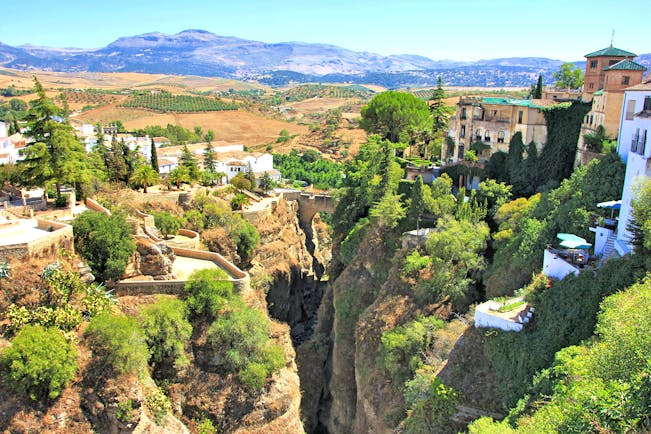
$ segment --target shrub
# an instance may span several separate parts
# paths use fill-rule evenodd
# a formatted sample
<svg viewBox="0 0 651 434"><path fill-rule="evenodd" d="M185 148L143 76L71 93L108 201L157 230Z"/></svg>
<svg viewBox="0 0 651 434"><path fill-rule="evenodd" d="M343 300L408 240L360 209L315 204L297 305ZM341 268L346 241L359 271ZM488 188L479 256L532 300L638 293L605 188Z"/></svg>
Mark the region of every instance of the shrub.
<svg viewBox="0 0 651 434"><path fill-rule="evenodd" d="M341 253L342 261L345 265L349 265L352 261L356 253L358 246L366 235L367 232L370 227L368 218L361 218L350 231L341 243Z"/></svg>
<svg viewBox="0 0 651 434"><path fill-rule="evenodd" d="M192 332L192 327L187 318L187 307L181 300L170 298L159 298L155 304L145 307L140 314L139 320L145 334L147 344L150 350L152 362L156 364L165 363L173 364L177 367L182 367L188 365L189 361L185 353L185 343L190 339Z"/></svg>
<svg viewBox="0 0 651 434"><path fill-rule="evenodd" d="M172 408L172 405L169 399L163 392L160 388L158 388L148 393L145 397L145 403L147 408L151 413L154 418L155 423L160 426L166 414L170 412Z"/></svg>
<svg viewBox="0 0 651 434"><path fill-rule="evenodd" d="M205 418L198 422L197 423L197 433L200 434L214 434L217 432L212 421L207 418Z"/></svg>
<svg viewBox="0 0 651 434"><path fill-rule="evenodd" d="M199 316L213 317L227 306L229 302L234 300L233 287L232 282L228 281L228 276L222 269L202 269L194 272L189 278L185 285L185 290L188 295L187 304L190 310L194 315Z"/></svg>
<svg viewBox="0 0 651 434"><path fill-rule="evenodd" d="M63 194L55 198L55 206L59 208L63 208L68 206L69 200L69 196L65 194Z"/></svg>
<svg viewBox="0 0 651 434"><path fill-rule="evenodd" d="M457 393L451 388L446 387L439 379L433 379L425 396L415 401L413 405L408 411L408 416L403 423L404 427L404 432L408 434L417 433L433 433L448 432L450 427L449 419L456 411L456 405L458 398Z"/></svg>
<svg viewBox="0 0 651 434"><path fill-rule="evenodd" d="M117 402L116 417L119 421L123 422L127 422L131 421L133 410L133 401L130 399L126 399L128 400Z"/></svg>
<svg viewBox="0 0 651 434"><path fill-rule="evenodd" d="M443 327L444 323L441 319L434 317L422 317L413 321L384 332L381 337L382 346L381 349L381 364L393 380L394 386L398 388L422 365L421 352L429 346L431 342L433 332Z"/></svg>
<svg viewBox="0 0 651 434"><path fill-rule="evenodd" d="M132 239L131 230L123 215L115 213L110 216L98 212L86 211L76 218L73 225L76 252L86 259L95 276L102 281L119 279L124 272L128 259L135 250L135 244Z"/></svg>
<svg viewBox="0 0 651 434"><path fill-rule="evenodd" d="M109 313L104 313L94 318L87 327L85 334L90 340L90 347L96 357L100 358L104 364L108 365L119 374L138 371L145 367L150 355L148 351L144 333L133 318L122 315L117 316Z"/></svg>
<svg viewBox="0 0 651 434"><path fill-rule="evenodd" d="M173 215L168 212L164 211L160 211L156 212L151 212L154 217L156 227L159 229L163 236L167 238L168 236L177 234L179 230L182 226L182 219Z"/></svg>
<svg viewBox="0 0 651 434"><path fill-rule="evenodd" d="M244 384L246 388L252 391L261 389L265 384L267 376L267 369L262 363L252 362L246 365L244 369L240 371L239 376L240 381Z"/></svg>
<svg viewBox="0 0 651 434"><path fill-rule="evenodd" d="M269 321L264 313L256 309L241 307L218 317L209 328L207 334L207 341L221 353L220 364L226 371L236 372L243 368L251 361L260 361L269 340Z"/></svg>
<svg viewBox="0 0 651 434"><path fill-rule="evenodd" d="M260 237L256 228L249 222L241 218L237 219L234 219L229 234L231 236L237 247L237 252L243 263L248 263L248 262L252 255L253 251L260 241Z"/></svg>
<svg viewBox="0 0 651 434"><path fill-rule="evenodd" d="M37 400L46 397L52 399L56 398L75 376L77 368L76 359L76 351L73 345L69 342L54 328L47 328L38 325L24 327L12 341L11 345L3 350L0 354L0 366L5 384L17 392L26 396L33 400Z"/></svg>
<svg viewBox="0 0 651 434"><path fill-rule="evenodd" d="M421 256L417 250L414 251L405 257L405 264L403 270L406 275L414 276L421 270L429 267L431 261L428 256Z"/></svg>

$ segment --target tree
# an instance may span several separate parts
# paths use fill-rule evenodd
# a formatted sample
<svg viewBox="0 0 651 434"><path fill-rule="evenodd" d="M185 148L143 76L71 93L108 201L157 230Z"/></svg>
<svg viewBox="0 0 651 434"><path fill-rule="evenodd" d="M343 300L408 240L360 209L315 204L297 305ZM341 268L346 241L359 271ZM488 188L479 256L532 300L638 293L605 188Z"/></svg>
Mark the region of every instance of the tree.
<svg viewBox="0 0 651 434"><path fill-rule="evenodd" d="M420 221L425 211L426 201L424 194L424 186L422 176L418 174L411 191L411 196L408 209L406 214L407 218L407 228L409 229L420 226Z"/></svg>
<svg viewBox="0 0 651 434"><path fill-rule="evenodd" d="M159 176L158 172L151 167L145 164L144 164L137 167L134 173L131 178L131 182L143 186L144 193L147 193L147 187L155 184L159 180Z"/></svg>
<svg viewBox="0 0 651 434"><path fill-rule="evenodd" d="M152 169L157 173L159 173L159 167L157 153L157 151L153 137L151 140L150 161Z"/></svg>
<svg viewBox="0 0 651 434"><path fill-rule="evenodd" d="M173 298L159 297L155 303L144 308L139 315L139 322L144 331L146 342L151 354L150 360L156 365L173 365L178 368L188 365L189 361L185 353L185 344L190 339L192 332L192 327L187 318L187 306L183 301Z"/></svg>
<svg viewBox="0 0 651 434"><path fill-rule="evenodd" d="M135 319L122 314L116 315L106 312L93 318L83 334L90 339L90 347L93 352L93 356L97 358L107 367L120 374L140 371L145 367L150 356L143 331Z"/></svg>
<svg viewBox="0 0 651 434"><path fill-rule="evenodd" d="M245 194L239 193L232 198L230 203L233 210L243 210L244 206L248 205L249 201L249 199Z"/></svg>
<svg viewBox="0 0 651 434"><path fill-rule="evenodd" d="M85 155L85 149L76 138L70 125L57 123L54 118L61 113L59 108L46 96L44 89L38 80L34 77L37 99L33 101L26 118L28 127L33 140L24 150L25 160L21 163L25 168L25 179L28 184L44 186L52 182L56 185L57 197L61 196L60 188L62 184L69 183L74 184L81 182L89 176Z"/></svg>
<svg viewBox="0 0 651 434"><path fill-rule="evenodd" d="M397 143L407 133L409 126L418 130L427 129L430 125L431 119L427 103L411 94L395 91L388 91L375 96L368 104L362 108L360 126L369 133L378 134L384 139Z"/></svg>
<svg viewBox="0 0 651 434"><path fill-rule="evenodd" d="M543 90L543 82L542 73L539 73L539 75L538 80L533 92L532 97L532 98L536 99L540 99L542 98Z"/></svg>
<svg viewBox="0 0 651 434"><path fill-rule="evenodd" d="M215 135L205 134L206 143L206 147L204 151L204 169L210 173L214 173L216 169L215 154L210 140L208 139ZM209 131L210 134L213 131Z"/></svg>
<svg viewBox="0 0 651 434"><path fill-rule="evenodd" d="M267 171L265 171L262 176L260 180L260 187L265 194L270 190L273 188L274 182L273 180Z"/></svg>
<svg viewBox="0 0 651 434"><path fill-rule="evenodd" d="M28 104L21 100L16 98L13 98L9 100L9 105L12 111L26 111L28 108Z"/></svg>
<svg viewBox="0 0 651 434"><path fill-rule="evenodd" d="M445 91L442 86L442 80L441 76L438 76L438 82L437 87L433 92L430 102L429 108L433 118L432 134L437 135L447 128L450 117L454 114L455 108L446 105L444 100L446 97Z"/></svg>
<svg viewBox="0 0 651 434"><path fill-rule="evenodd" d="M376 221L381 228L387 228L391 229L395 228L398 224L406 215L406 211L404 206L401 201L401 195L397 195L390 192L387 192L384 197L374 204L369 211L369 215Z"/></svg>
<svg viewBox="0 0 651 434"><path fill-rule="evenodd" d="M239 190L250 190L252 187L251 181L247 178L245 174L241 172L239 172L236 176L231 179L230 183L234 186Z"/></svg>
<svg viewBox="0 0 651 434"><path fill-rule="evenodd" d="M189 171L187 167L181 165L172 170L169 174L167 178L169 182L179 188L181 184L191 182L191 179Z"/></svg>
<svg viewBox="0 0 651 434"><path fill-rule="evenodd" d="M187 295L187 304L190 311L195 316L213 318L222 310L234 299L233 284L228 278L228 276L222 269L203 269L193 272L190 276L187 281L184 288Z"/></svg>
<svg viewBox="0 0 651 434"><path fill-rule="evenodd" d="M572 63L563 63L560 67L559 71L552 73L553 78L557 80L555 84L557 88L562 88L579 89L583 84L584 79L584 75L582 70Z"/></svg>
<svg viewBox="0 0 651 434"><path fill-rule="evenodd" d="M285 143L291 139L291 137L290 132L286 129L282 129L280 132L278 137L276 141L278 143Z"/></svg>
<svg viewBox="0 0 651 434"><path fill-rule="evenodd" d="M151 212L154 217L156 227L161 231L162 235L166 238L171 235L177 234L179 230L182 226L182 219L173 215L166 211Z"/></svg>
<svg viewBox="0 0 651 434"><path fill-rule="evenodd" d="M86 211L77 217L73 223L73 227L76 251L86 259L95 276L101 281L118 280L124 272L128 259L135 250L135 244L132 239L131 229L123 215L115 213L110 216L95 211Z"/></svg>
<svg viewBox="0 0 651 434"><path fill-rule="evenodd" d="M12 341L10 346L4 348L0 353L0 367L4 383L17 392L26 396L33 400L44 398L54 399L58 397L63 389L74 379L77 370L76 355L75 347L63 337L60 331L55 328L45 328L39 325L27 325L21 329Z"/></svg>
<svg viewBox="0 0 651 434"><path fill-rule="evenodd" d="M191 180L195 180L198 179L199 171L194 155L190 151L185 143L181 152L180 160L182 165L188 169L188 174Z"/></svg>
<svg viewBox="0 0 651 434"><path fill-rule="evenodd" d="M634 191L634 197L632 203L631 223L630 221L627 228L632 234L632 243L642 252L647 253L651 252L651 181L647 180L635 186Z"/></svg>

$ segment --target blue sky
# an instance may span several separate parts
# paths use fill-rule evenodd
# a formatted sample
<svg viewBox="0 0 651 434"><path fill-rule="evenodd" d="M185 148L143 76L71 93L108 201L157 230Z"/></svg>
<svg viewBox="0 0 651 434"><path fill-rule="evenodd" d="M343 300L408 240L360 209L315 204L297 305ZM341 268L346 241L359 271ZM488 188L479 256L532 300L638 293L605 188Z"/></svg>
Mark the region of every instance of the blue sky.
<svg viewBox="0 0 651 434"><path fill-rule="evenodd" d="M358 51L367 51L383 54L417 54L436 59L475 60L486 58L523 56L539 56L565 60L580 60L584 54L609 46L611 31L615 30L615 46L640 54L651 52L651 41L648 37L651 0L590 0L586 1L566 0L462 0L458 1L446 0L332 0L328 1L258 0L114 0L101 2L94 0L28 0L24 1L3 1L0 10L0 41L10 45L31 44L61 47L101 48L119 37L157 31L173 33L192 28L207 30L220 35L271 42L297 41L327 43Z"/></svg>

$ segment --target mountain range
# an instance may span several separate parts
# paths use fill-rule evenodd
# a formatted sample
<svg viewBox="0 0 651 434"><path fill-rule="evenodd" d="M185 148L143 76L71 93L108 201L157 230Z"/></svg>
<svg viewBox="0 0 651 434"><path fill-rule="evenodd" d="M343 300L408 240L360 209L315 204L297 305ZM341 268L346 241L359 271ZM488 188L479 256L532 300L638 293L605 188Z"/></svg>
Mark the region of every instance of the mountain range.
<svg viewBox="0 0 651 434"><path fill-rule="evenodd" d="M120 38L105 47L97 49L58 48L25 45L14 47L0 43L0 66L23 70L42 70L68 72L133 72L209 76L240 79L254 79L270 85L282 85L292 82L342 82L376 84L393 87L434 85L440 74L447 85L490 86L498 87L515 86L528 86L541 72L546 79L551 80L551 72L557 70L562 61L539 57L524 57L491 59L468 62L448 60L433 60L422 56L406 54L385 56L367 52L357 52L331 45L299 42L268 43L218 35L202 30L187 30L172 35L156 32ZM651 66L651 53L636 58L639 63ZM583 67L585 62L578 61L576 66Z"/></svg>

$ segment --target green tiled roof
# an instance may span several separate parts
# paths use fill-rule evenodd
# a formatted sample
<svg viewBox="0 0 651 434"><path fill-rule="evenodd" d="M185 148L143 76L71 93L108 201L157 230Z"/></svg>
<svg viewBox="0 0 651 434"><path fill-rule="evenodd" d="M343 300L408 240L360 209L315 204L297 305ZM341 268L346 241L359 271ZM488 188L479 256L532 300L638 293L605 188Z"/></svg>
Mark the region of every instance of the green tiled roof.
<svg viewBox="0 0 651 434"><path fill-rule="evenodd" d="M518 106L536 108L544 108L544 106L535 103L531 100L525 100L509 98L495 97L483 97L482 102L486 104L507 105L511 105Z"/></svg>
<svg viewBox="0 0 651 434"><path fill-rule="evenodd" d="M585 55L586 58L602 56L623 57L636 57L636 54L623 50L616 48L611 45L608 47Z"/></svg>
<svg viewBox="0 0 651 434"><path fill-rule="evenodd" d="M604 71L613 70L639 70L643 71L647 69L646 67L629 59L626 59L619 62L608 67L604 68Z"/></svg>
<svg viewBox="0 0 651 434"><path fill-rule="evenodd" d="M598 96L603 94L603 89L601 89L597 91L592 94Z"/></svg>

